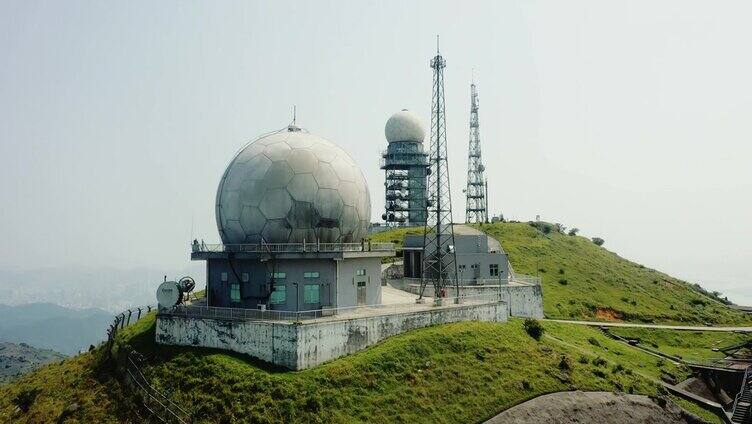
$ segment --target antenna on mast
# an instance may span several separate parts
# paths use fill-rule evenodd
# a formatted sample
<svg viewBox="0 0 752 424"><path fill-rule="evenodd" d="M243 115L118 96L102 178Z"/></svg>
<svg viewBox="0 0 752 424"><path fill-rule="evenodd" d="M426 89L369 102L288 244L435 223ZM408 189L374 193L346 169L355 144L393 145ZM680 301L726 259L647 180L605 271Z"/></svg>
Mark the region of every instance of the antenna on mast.
<svg viewBox="0 0 752 424"><path fill-rule="evenodd" d="M293 118L292 125L295 126L296 124L296 105L293 105Z"/></svg>

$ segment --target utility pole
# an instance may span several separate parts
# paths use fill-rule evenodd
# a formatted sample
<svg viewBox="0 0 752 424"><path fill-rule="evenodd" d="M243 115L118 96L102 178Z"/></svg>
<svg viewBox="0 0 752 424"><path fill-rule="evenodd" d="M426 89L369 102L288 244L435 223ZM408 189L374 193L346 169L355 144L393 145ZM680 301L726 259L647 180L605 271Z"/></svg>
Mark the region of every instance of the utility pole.
<svg viewBox="0 0 752 424"><path fill-rule="evenodd" d="M487 211L487 181L485 180L484 173L485 168L482 162L481 148L480 144L478 111L479 109L478 94L476 86L473 81L471 84L471 105L470 110L468 163L466 195L466 222L471 223L479 223L488 222Z"/></svg>
<svg viewBox="0 0 752 424"><path fill-rule="evenodd" d="M459 289L457 277L457 266L454 248L455 244L453 227L449 176L448 171L446 129L444 83L444 70L446 62L439 52L437 35L437 54L430 62L430 66L433 70L433 89L431 115L431 136L429 154L429 167L427 189L428 198L426 212L427 220L423 246L423 268L419 300L422 304L425 287L430 283L434 286L435 305L442 305L447 286L454 285L456 298L459 302Z"/></svg>

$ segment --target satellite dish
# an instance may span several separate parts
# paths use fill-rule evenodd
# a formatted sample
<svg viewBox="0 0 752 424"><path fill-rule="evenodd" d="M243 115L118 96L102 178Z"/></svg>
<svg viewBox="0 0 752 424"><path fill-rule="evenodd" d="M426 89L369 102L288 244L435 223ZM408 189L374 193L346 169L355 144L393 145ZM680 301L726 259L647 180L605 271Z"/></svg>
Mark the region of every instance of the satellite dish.
<svg viewBox="0 0 752 424"><path fill-rule="evenodd" d="M186 276L181 278L178 282L178 286L181 292L186 294L192 292L194 289L196 285L195 281L192 277L188 276Z"/></svg>
<svg viewBox="0 0 752 424"><path fill-rule="evenodd" d="M166 281L161 283L157 290L157 300L159 308L169 308L179 304L182 300L182 291L181 291L178 283L174 281Z"/></svg>

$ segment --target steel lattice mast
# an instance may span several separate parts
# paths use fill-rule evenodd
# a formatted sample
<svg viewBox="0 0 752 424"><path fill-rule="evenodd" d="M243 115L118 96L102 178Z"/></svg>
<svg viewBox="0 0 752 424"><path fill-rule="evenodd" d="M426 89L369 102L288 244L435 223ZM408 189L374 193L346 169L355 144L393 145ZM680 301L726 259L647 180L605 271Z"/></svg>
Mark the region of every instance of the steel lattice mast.
<svg viewBox="0 0 752 424"><path fill-rule="evenodd" d="M451 285L455 286L455 296L460 297L457 278L457 267L454 249L454 238L449 178L448 171L444 87L444 69L447 61L439 54L437 36L437 55L431 60L430 65L433 70L433 88L431 116L431 135L429 157L429 169L427 187L427 216L426 231L424 236L421 290L419 301L422 299L426 286L430 283L434 286L436 303L441 304L441 298L446 296L446 287Z"/></svg>
<svg viewBox="0 0 752 424"><path fill-rule="evenodd" d="M478 109L479 111L478 94L476 86L473 82L471 85L471 97L470 120L467 181L466 194L466 222L471 223L481 223L488 222L486 191L486 181L484 177L484 172L485 168L482 162L481 147L480 143Z"/></svg>

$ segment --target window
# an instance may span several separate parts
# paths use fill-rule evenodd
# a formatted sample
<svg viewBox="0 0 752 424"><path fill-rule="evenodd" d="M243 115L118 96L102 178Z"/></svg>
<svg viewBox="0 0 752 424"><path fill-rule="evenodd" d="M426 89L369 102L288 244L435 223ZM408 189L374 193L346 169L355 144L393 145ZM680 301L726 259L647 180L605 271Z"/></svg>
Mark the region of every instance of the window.
<svg viewBox="0 0 752 424"><path fill-rule="evenodd" d="M235 283L234 283L230 285L230 298L232 302L240 302L241 300L240 289L240 285Z"/></svg>
<svg viewBox="0 0 752 424"><path fill-rule="evenodd" d="M270 304L282 304L286 303L286 285L275 285L274 290L271 294L270 299Z"/></svg>
<svg viewBox="0 0 752 424"><path fill-rule="evenodd" d="M246 282L245 283L249 282L249 274L247 273L242 273L241 279L242 277L242 282Z"/></svg>
<svg viewBox="0 0 752 424"><path fill-rule="evenodd" d="M366 269L359 269L357 270L356 271L356 275L359 276L365 276L366 274Z"/></svg>
<svg viewBox="0 0 752 424"><path fill-rule="evenodd" d="M222 282L227 282L228 280L228 276L227 272L222 272L220 276Z"/></svg>
<svg viewBox="0 0 752 424"><path fill-rule="evenodd" d="M499 265L497 264L490 264L489 267L489 272L491 277L499 276Z"/></svg>
<svg viewBox="0 0 752 424"><path fill-rule="evenodd" d="M304 303L309 304L316 304L320 303L320 286L316 284L308 284L304 286Z"/></svg>
<svg viewBox="0 0 752 424"><path fill-rule="evenodd" d="M304 278L318 278L320 277L320 273L318 272L305 272L304 274Z"/></svg>
<svg viewBox="0 0 752 424"><path fill-rule="evenodd" d="M285 279L286 277L286 273L284 272L274 272L272 275L274 279Z"/></svg>
<svg viewBox="0 0 752 424"><path fill-rule="evenodd" d="M460 266L459 264L459 269L462 271L466 269L466 265L465 264L461 264Z"/></svg>
<svg viewBox="0 0 752 424"><path fill-rule="evenodd" d="M478 269L478 265L480 264L475 263L477 264L472 264L471 267L473 269Z"/></svg>

